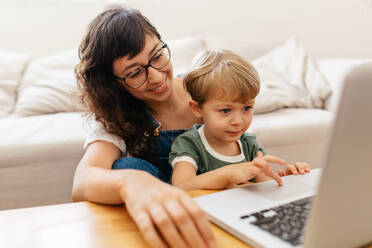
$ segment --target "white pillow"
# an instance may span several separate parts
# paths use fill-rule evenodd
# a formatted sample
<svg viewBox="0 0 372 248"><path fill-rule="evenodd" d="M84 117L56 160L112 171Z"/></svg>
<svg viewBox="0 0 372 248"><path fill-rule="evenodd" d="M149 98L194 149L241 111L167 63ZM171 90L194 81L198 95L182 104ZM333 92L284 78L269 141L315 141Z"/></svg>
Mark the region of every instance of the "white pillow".
<svg viewBox="0 0 372 248"><path fill-rule="evenodd" d="M25 73L22 81L18 90L18 99L15 108L14 115L19 116L27 116L63 112L70 112L83 111L83 108L78 100L77 94L77 81L74 72L74 68L78 61L77 49L72 49L47 57L36 59L31 61Z"/></svg>
<svg viewBox="0 0 372 248"><path fill-rule="evenodd" d="M174 70L174 76L185 74L190 67L192 61L194 57L198 52L205 51L206 49L205 43L203 39L196 37L188 37L180 39L170 40L166 42L170 48L171 54L171 60Z"/></svg>
<svg viewBox="0 0 372 248"><path fill-rule="evenodd" d="M0 118L9 115L13 110L16 98L16 90L21 79L25 68L30 58L29 54L17 52L6 52L0 51Z"/></svg>
<svg viewBox="0 0 372 248"><path fill-rule="evenodd" d="M296 41L294 37L291 37L281 45L271 51L262 57L252 62L260 74L261 82L261 93L256 97L255 113L260 113L272 111L280 108L287 107L320 108L324 108L324 102L331 93L331 88L322 74L317 67L316 63L307 55L303 47Z"/></svg>
<svg viewBox="0 0 372 248"><path fill-rule="evenodd" d="M77 83L74 71L75 65L79 62L77 49L72 49L48 57L32 60L26 71L18 92L18 100L15 108L14 115L19 116L26 116L62 112L70 112L83 111L84 107L79 102L77 95ZM195 37L173 40L167 42L171 51L171 58L174 68L174 75L183 74L187 70L194 55L199 51L205 48L203 40Z"/></svg>

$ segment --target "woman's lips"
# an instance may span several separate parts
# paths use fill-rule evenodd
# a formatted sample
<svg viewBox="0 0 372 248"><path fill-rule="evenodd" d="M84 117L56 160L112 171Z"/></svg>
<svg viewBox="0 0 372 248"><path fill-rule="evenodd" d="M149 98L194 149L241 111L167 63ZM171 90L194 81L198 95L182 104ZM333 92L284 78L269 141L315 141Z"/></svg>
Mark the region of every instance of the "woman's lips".
<svg viewBox="0 0 372 248"><path fill-rule="evenodd" d="M158 87L150 90L148 90L156 94L160 94L166 91L167 87L168 89L167 81L166 77L162 80L162 84Z"/></svg>

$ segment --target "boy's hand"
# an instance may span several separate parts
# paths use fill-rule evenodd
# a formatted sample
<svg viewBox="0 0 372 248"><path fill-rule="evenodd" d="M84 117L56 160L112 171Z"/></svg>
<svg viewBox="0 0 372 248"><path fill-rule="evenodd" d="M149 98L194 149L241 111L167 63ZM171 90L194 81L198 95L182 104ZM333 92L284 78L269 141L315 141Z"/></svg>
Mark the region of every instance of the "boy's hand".
<svg viewBox="0 0 372 248"><path fill-rule="evenodd" d="M285 171L284 171L280 169L278 171L278 175L281 177L288 175L296 175L300 174L303 175L306 173L310 172L310 167L307 163L301 162L297 162L294 164L290 164L286 166Z"/></svg>
<svg viewBox="0 0 372 248"><path fill-rule="evenodd" d="M277 182L279 186L283 185L282 181L279 175L276 174L273 169L269 164L269 163L273 163L281 165L285 165L286 163L285 161L280 158L275 156L267 155L264 156L261 151L257 151L257 156L251 163L252 165L260 169L264 175L273 179Z"/></svg>

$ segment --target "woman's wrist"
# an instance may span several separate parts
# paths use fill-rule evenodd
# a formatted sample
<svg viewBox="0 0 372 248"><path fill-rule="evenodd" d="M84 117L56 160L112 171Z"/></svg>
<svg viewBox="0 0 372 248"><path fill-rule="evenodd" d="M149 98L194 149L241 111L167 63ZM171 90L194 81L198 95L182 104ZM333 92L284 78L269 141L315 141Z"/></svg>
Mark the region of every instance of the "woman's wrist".
<svg viewBox="0 0 372 248"><path fill-rule="evenodd" d="M147 172L142 170L130 169L123 169L125 170L120 170L123 172L116 184L116 188L125 204L125 200L138 190L138 186L139 187L143 188L140 186L145 182L150 180L154 177Z"/></svg>

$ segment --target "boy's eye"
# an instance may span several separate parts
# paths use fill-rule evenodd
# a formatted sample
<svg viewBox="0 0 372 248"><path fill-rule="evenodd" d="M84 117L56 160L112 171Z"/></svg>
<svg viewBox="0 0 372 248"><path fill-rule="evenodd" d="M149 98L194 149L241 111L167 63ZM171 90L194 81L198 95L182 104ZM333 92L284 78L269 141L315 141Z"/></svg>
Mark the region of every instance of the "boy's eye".
<svg viewBox="0 0 372 248"><path fill-rule="evenodd" d="M221 113L225 113L225 114L230 112L232 110L228 109L221 109L220 111Z"/></svg>
<svg viewBox="0 0 372 248"><path fill-rule="evenodd" d="M243 106L243 111L248 111L253 108L251 107L253 106L245 106L244 108Z"/></svg>

